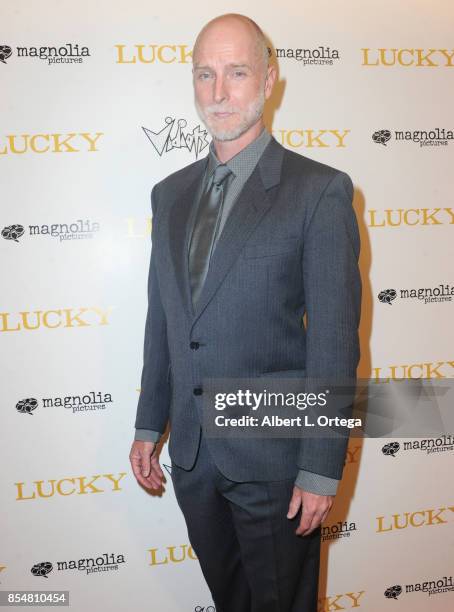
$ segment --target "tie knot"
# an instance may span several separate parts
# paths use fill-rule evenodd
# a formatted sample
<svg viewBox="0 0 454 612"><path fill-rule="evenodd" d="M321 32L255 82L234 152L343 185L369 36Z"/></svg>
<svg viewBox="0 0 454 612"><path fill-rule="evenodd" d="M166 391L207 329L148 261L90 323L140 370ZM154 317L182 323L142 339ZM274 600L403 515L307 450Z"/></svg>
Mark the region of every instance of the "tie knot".
<svg viewBox="0 0 454 612"><path fill-rule="evenodd" d="M213 182L216 186L220 186L224 181L232 172L228 167L226 164L218 164L215 169L213 175Z"/></svg>

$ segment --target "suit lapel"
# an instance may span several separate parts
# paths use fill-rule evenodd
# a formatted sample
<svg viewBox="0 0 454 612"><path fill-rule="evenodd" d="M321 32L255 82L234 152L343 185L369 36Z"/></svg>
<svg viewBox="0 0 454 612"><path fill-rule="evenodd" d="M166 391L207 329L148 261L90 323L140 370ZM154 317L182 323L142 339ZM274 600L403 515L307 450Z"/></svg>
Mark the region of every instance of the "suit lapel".
<svg viewBox="0 0 454 612"><path fill-rule="evenodd" d="M213 297L231 267L237 258L251 233L272 204L272 200L268 196L267 191L279 183L283 156L285 149L272 137L232 208L219 238L211 259L210 265L201 294L194 310L192 306L187 255L190 232L196 210L196 197L207 162L207 157L200 161L200 165L194 167L183 192L178 196L171 209L169 223L170 247L177 281L185 309L192 323L195 323Z"/></svg>
<svg viewBox="0 0 454 612"><path fill-rule="evenodd" d="M169 218L169 244L176 280L184 308L189 318L192 319L193 315L187 255L191 228L193 223L196 210L196 200L201 181L208 161L208 155L190 169L190 175L181 183L181 189L171 207Z"/></svg>

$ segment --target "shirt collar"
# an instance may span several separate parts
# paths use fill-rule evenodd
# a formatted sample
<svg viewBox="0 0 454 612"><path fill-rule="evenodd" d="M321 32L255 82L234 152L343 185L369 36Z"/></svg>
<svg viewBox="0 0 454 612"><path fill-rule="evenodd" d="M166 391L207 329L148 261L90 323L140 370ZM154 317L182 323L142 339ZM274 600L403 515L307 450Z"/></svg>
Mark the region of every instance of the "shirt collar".
<svg viewBox="0 0 454 612"><path fill-rule="evenodd" d="M238 176L246 176L250 174L258 161L267 145L271 139L271 135L264 126L261 132L253 141L231 158L225 162L235 177ZM207 176L210 177L217 165L221 163L215 154L214 141L212 140L209 146L209 150L207 172Z"/></svg>

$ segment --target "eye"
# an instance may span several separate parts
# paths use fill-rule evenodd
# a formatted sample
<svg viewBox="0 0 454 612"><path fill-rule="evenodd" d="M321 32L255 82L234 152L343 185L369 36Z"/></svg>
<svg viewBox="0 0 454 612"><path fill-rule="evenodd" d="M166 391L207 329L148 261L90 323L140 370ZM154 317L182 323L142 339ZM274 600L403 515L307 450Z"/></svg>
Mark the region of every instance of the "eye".
<svg viewBox="0 0 454 612"><path fill-rule="evenodd" d="M234 75L235 77L239 77L246 76L246 74L245 72L240 70L236 70L235 72L234 70Z"/></svg>
<svg viewBox="0 0 454 612"><path fill-rule="evenodd" d="M204 72L203 73L199 73L198 77L196 77L200 80L205 80L211 76L210 73Z"/></svg>

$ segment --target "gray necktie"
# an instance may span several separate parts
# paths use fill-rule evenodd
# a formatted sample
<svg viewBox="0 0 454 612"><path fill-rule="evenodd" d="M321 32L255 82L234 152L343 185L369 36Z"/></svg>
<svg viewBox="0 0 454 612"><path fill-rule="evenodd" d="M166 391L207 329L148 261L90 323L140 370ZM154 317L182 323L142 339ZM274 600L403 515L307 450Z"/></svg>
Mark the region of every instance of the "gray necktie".
<svg viewBox="0 0 454 612"><path fill-rule="evenodd" d="M210 188L204 192L200 200L191 240L189 252L189 273L192 297L192 301L194 308L199 297L207 274L218 224L220 219L224 194L224 180L233 172L224 164L218 164L213 173L213 177Z"/></svg>

